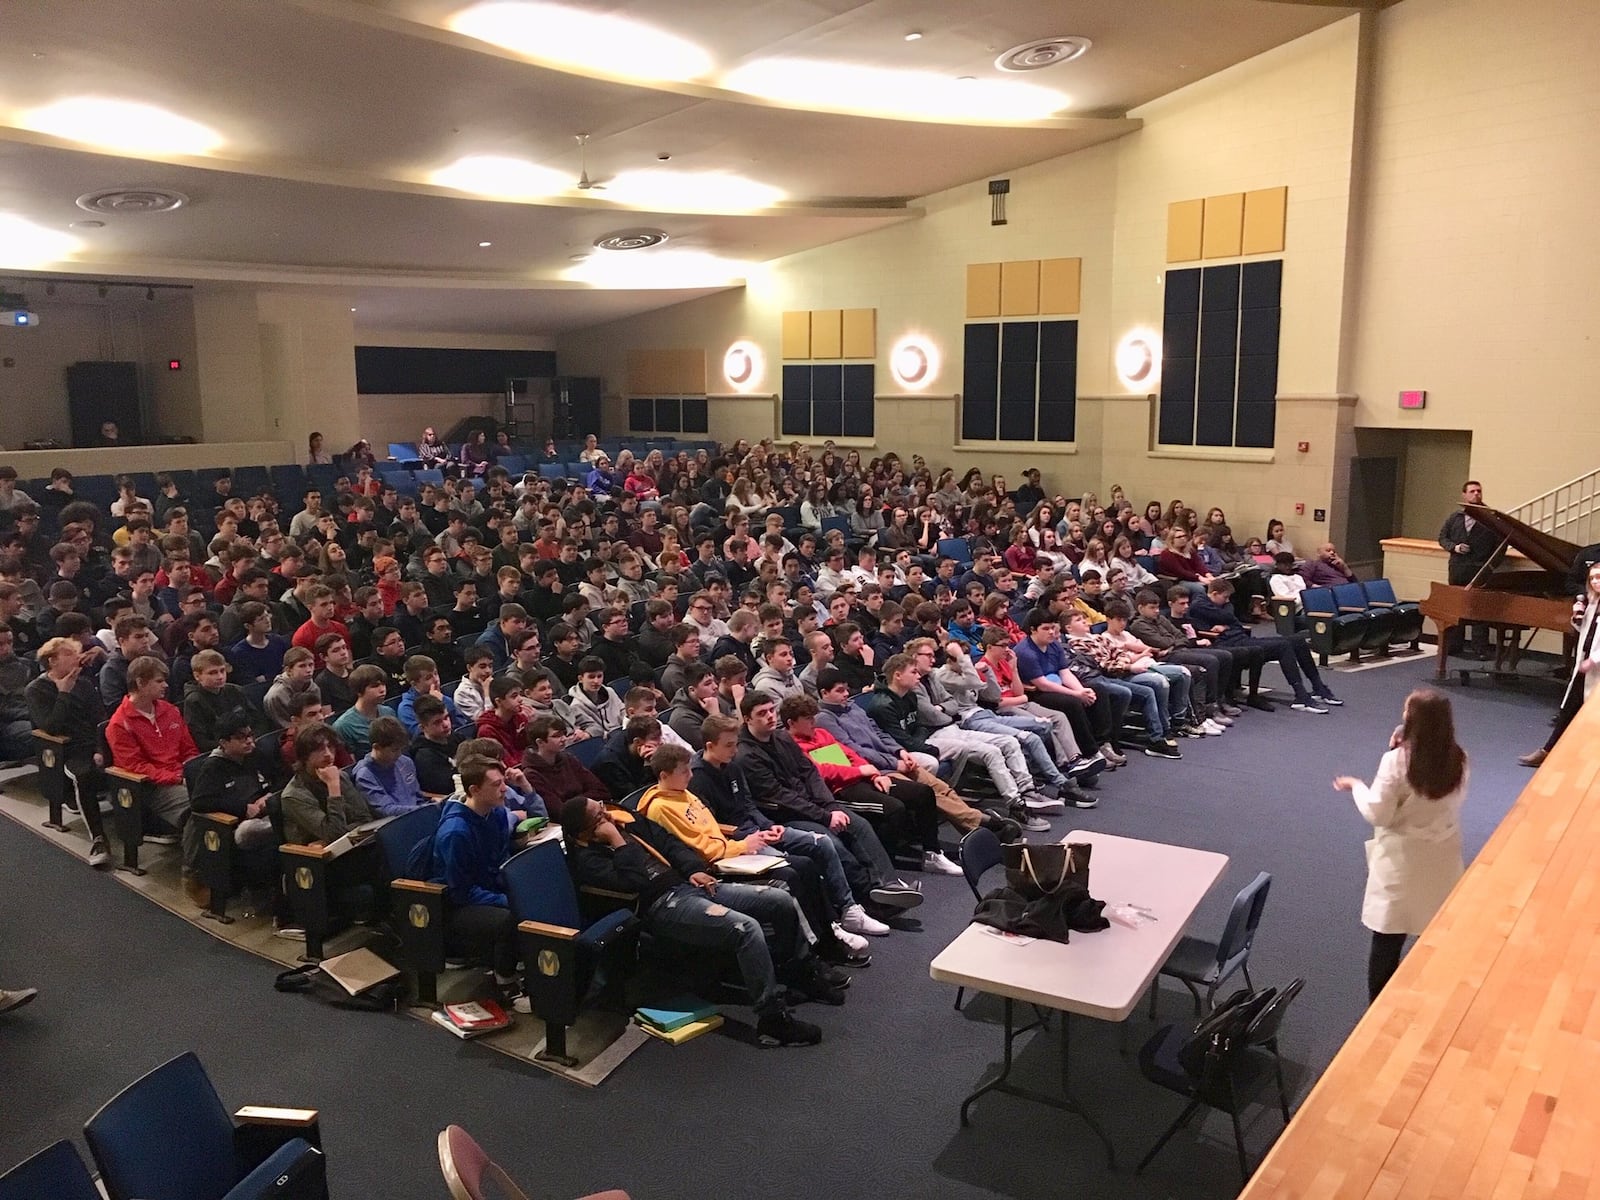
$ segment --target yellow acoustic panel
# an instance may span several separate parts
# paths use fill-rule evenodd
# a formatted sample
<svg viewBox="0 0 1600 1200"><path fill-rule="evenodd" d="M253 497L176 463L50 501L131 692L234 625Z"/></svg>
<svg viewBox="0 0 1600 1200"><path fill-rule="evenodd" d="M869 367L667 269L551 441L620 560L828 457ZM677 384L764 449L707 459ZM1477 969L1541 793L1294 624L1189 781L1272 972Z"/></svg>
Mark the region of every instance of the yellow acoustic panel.
<svg viewBox="0 0 1600 1200"><path fill-rule="evenodd" d="M782 316L781 346L782 358L788 360L809 359L811 355L811 314L807 311L799 312L784 312Z"/></svg>
<svg viewBox="0 0 1600 1200"><path fill-rule="evenodd" d="M1246 255L1281 253L1285 248L1287 187L1278 187L1245 193L1243 221L1242 253Z"/></svg>
<svg viewBox="0 0 1600 1200"><path fill-rule="evenodd" d="M846 359L874 359L876 355L876 309L862 309L842 310L842 357Z"/></svg>
<svg viewBox="0 0 1600 1200"><path fill-rule="evenodd" d="M1001 265L997 263L971 264L967 269L967 286L966 317L971 318L990 318L999 316L1001 307Z"/></svg>
<svg viewBox="0 0 1600 1200"><path fill-rule="evenodd" d="M1238 256L1241 252L1244 199L1243 192L1205 198L1204 204L1204 225L1202 241L1202 258L1209 259Z"/></svg>
<svg viewBox="0 0 1600 1200"><path fill-rule="evenodd" d="M666 394L689 395L703 395L706 391L706 359L704 348L669 350L669 379L671 386Z"/></svg>
<svg viewBox="0 0 1600 1200"><path fill-rule="evenodd" d="M1018 316L1037 315L1039 311L1039 287L1040 265L1038 260L1004 262L1001 266L1001 316Z"/></svg>
<svg viewBox="0 0 1600 1200"><path fill-rule="evenodd" d="M1167 243L1167 263L1197 261L1201 256L1204 209L1205 201L1197 199L1177 202L1169 204Z"/></svg>
<svg viewBox="0 0 1600 1200"><path fill-rule="evenodd" d="M1040 265L1039 310L1041 314L1077 314L1080 310L1081 274L1081 259L1077 258L1043 260Z"/></svg>
<svg viewBox="0 0 1600 1200"><path fill-rule="evenodd" d="M813 359L839 359L842 355L842 310L812 310L811 315L811 350Z"/></svg>
<svg viewBox="0 0 1600 1200"><path fill-rule="evenodd" d="M667 357L671 352L648 349L629 351L627 357L628 390L630 394L648 396L670 392L670 381L671 367Z"/></svg>

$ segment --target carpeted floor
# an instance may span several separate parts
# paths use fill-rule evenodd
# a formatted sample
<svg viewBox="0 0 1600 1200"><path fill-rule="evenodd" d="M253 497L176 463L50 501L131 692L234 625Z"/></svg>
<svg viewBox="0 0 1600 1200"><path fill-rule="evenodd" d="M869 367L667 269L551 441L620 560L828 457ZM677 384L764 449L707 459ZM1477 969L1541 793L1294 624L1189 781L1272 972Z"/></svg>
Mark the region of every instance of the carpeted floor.
<svg viewBox="0 0 1600 1200"><path fill-rule="evenodd" d="M1143 1178L1130 1169L1182 1102L1142 1080L1132 1057L1120 1057L1116 1027L1079 1019L1073 1025L1074 1081L1118 1145L1121 1169L1109 1174L1098 1145L1076 1119L1004 1096L979 1101L971 1130L958 1128L956 1105L999 1059L998 1002L984 997L957 1015L951 990L928 979L927 964L969 917L971 897L960 878L924 878L923 930L874 941L875 965L859 973L844 1009L805 1008L827 1035L818 1049L761 1052L727 1035L641 1049L600 1089L589 1091L407 1019L337 1011L272 991L272 965L214 940L8 821L0 821L7 884L0 984L39 986L39 1000L0 1022L0 1163L9 1165L54 1138L79 1135L83 1119L124 1083L179 1051L197 1050L231 1106L255 1101L320 1107L335 1196L428 1200L445 1195L435 1161L434 1136L449 1121L466 1125L533 1195L560 1197L616 1185L639 1197L1015 1197L1228 1197L1239 1186L1225 1116L1179 1135ZM1260 985L1308 978L1282 1040L1300 1096L1363 1011L1366 937L1358 922L1366 826L1329 782L1336 773L1371 774L1408 689L1429 677L1429 661L1329 676L1347 706L1325 716L1249 713L1226 737L1186 743L1181 764L1141 759L1106 780L1101 808L1056 819L1056 835L1076 826L1223 851L1232 861L1191 927L1215 937L1234 892L1262 868L1275 878L1251 970ZM1542 742L1554 701L1546 689L1496 690L1450 687L1473 771L1466 819L1468 854L1476 851L1527 781L1514 756ZM1055 1043L1035 1034L1019 1056L1025 1080L1048 1087L1055 1074ZM1162 994L1162 1019L1188 1019L1187 995L1169 987ZM1262 1112L1247 1133L1257 1152L1277 1134L1278 1121ZM1139 1015L1130 1021L1130 1048L1155 1028Z"/></svg>

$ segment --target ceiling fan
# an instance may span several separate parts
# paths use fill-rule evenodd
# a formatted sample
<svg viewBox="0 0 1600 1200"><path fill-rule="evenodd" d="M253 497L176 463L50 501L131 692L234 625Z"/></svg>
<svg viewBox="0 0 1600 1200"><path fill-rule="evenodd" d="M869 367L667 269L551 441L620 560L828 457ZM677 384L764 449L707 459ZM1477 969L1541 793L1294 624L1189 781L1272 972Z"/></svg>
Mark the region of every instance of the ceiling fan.
<svg viewBox="0 0 1600 1200"><path fill-rule="evenodd" d="M580 149L580 175L576 184L576 189L584 191L593 190L605 190L606 184L594 182L587 173L586 158L586 150L590 135L586 133L575 134L575 139Z"/></svg>

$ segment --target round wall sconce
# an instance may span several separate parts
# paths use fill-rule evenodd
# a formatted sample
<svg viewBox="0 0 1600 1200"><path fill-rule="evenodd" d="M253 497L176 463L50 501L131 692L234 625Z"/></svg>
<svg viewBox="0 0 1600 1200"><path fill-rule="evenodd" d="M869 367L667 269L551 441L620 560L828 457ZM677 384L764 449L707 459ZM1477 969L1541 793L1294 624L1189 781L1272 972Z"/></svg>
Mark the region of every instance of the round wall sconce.
<svg viewBox="0 0 1600 1200"><path fill-rule="evenodd" d="M891 372L897 383L908 390L922 390L936 377L939 364L937 350L929 340L919 335L907 335L898 341L891 352L890 361Z"/></svg>
<svg viewBox="0 0 1600 1200"><path fill-rule="evenodd" d="M1152 331L1140 329L1130 332L1120 342L1116 351L1115 360L1117 372L1124 386L1135 390L1148 388L1158 374L1159 352L1159 338Z"/></svg>
<svg viewBox="0 0 1600 1200"><path fill-rule="evenodd" d="M764 366L764 358L759 347L747 340L741 340L731 345L725 353L723 363L724 374L729 383L739 392L751 391L761 384Z"/></svg>

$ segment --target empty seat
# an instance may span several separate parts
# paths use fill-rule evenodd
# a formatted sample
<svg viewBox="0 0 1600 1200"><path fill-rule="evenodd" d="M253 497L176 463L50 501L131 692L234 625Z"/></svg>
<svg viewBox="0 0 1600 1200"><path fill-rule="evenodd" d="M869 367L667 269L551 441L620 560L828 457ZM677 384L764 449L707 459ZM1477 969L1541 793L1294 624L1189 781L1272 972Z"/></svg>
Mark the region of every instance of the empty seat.
<svg viewBox="0 0 1600 1200"><path fill-rule="evenodd" d="M1424 618L1417 601L1398 601L1391 582L1386 579L1380 579L1361 584L1371 611L1385 611L1393 615L1394 624L1391 631L1389 644L1410 643L1414 646L1418 644L1421 636Z"/></svg>
<svg viewBox="0 0 1600 1200"><path fill-rule="evenodd" d="M387 451L389 458L400 461L419 461L419 454L416 443L389 443Z"/></svg>
<svg viewBox="0 0 1600 1200"><path fill-rule="evenodd" d="M1320 664L1326 665L1330 656L1345 653L1358 654L1367 629L1367 617L1365 611L1357 613L1341 613L1331 588L1305 588L1300 595L1301 606L1305 619L1311 647L1319 656Z"/></svg>
<svg viewBox="0 0 1600 1200"><path fill-rule="evenodd" d="M1341 615L1355 614L1364 618L1366 623L1361 642L1361 648L1371 650L1387 649L1396 621L1396 615L1386 609L1373 609L1369 607L1365 591L1360 583L1348 583L1333 588L1333 598Z"/></svg>

